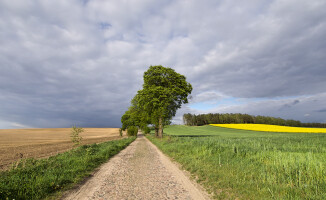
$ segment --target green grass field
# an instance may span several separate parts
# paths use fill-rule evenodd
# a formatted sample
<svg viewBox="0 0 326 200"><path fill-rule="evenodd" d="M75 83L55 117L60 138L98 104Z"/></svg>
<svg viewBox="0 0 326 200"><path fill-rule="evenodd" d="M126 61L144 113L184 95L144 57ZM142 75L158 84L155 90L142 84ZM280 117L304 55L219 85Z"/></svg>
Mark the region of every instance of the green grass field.
<svg viewBox="0 0 326 200"><path fill-rule="evenodd" d="M170 156L183 165L185 169L191 172L196 179L206 187L218 199L233 199L237 198L244 199L326 199L326 134L321 133L317 134L307 133L276 133L262 132L239 130L209 126L194 127L182 126L170 126L164 129L164 134L170 135L161 140L149 137L162 151Z"/></svg>
<svg viewBox="0 0 326 200"><path fill-rule="evenodd" d="M45 159L28 159L20 162L9 171L0 172L0 199L42 199L46 198L57 199L61 196L59 192L70 188L75 184L81 182L86 177L90 175L92 171L106 161L111 157L119 152L136 139L134 137L123 139L110 141L98 144L84 145L70 151Z"/></svg>

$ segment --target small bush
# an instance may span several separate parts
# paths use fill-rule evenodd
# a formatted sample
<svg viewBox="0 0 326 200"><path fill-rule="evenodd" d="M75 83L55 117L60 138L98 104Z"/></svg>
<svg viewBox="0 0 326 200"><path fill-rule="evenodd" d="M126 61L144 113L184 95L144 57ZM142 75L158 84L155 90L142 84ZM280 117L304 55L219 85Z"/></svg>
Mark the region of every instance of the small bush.
<svg viewBox="0 0 326 200"><path fill-rule="evenodd" d="M149 134L151 130L150 129L150 128L146 126L142 128L144 129L141 131L145 134Z"/></svg>
<svg viewBox="0 0 326 200"><path fill-rule="evenodd" d="M82 138L80 135L80 133L84 132L84 129L79 127L73 126L71 130L71 135L70 133L71 140L74 144L74 146L78 146L81 142Z"/></svg>
<svg viewBox="0 0 326 200"><path fill-rule="evenodd" d="M138 130L138 128L134 126L130 126L129 128L128 126L127 132L128 136L137 136Z"/></svg>
<svg viewBox="0 0 326 200"><path fill-rule="evenodd" d="M119 131L120 137L124 136L123 135L122 128L120 128Z"/></svg>

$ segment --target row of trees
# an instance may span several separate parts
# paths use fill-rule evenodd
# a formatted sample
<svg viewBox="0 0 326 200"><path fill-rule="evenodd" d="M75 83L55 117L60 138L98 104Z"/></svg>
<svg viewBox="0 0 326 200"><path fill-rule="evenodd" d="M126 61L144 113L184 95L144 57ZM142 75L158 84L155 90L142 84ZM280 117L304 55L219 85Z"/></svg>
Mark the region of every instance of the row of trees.
<svg viewBox="0 0 326 200"><path fill-rule="evenodd" d="M326 124L324 123L303 123L299 121L295 120L287 120L280 118L271 117L265 116L255 116L247 114L235 113L228 113L224 114L218 113L201 114L197 115L188 113L183 115L183 120L185 125L194 126L198 126L210 124L218 124L241 123L250 123L263 124L280 125L284 126L305 127L313 127L326 128Z"/></svg>
<svg viewBox="0 0 326 200"><path fill-rule="evenodd" d="M168 124L170 124L170 121L182 104L188 103L188 97L192 90L191 84L186 81L186 77L176 72L172 69L161 66L150 66L148 70L144 73L143 78L144 80L143 89L138 91L137 93L131 101L131 105L129 108L121 118L122 126L122 130L128 129L130 127L138 127L146 132L149 124L155 128L155 134L158 138L163 136L163 127Z"/></svg>

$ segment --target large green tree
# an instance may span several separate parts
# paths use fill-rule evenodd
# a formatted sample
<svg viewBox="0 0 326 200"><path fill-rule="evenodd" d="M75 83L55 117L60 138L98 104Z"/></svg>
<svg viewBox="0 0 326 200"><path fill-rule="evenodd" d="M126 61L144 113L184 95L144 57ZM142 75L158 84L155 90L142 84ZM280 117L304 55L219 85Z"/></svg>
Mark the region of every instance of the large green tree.
<svg viewBox="0 0 326 200"><path fill-rule="evenodd" d="M128 129L128 127L135 126L137 126L142 129L151 123L150 116L148 116L146 112L143 112L141 105L140 103L139 105L139 95L137 94L131 101L131 105L125 113L121 118L122 126L122 130Z"/></svg>
<svg viewBox="0 0 326 200"><path fill-rule="evenodd" d="M134 98L131 101L131 105L129 108L121 118L122 128L124 130L132 126L137 126L142 129L143 128L150 124L154 125L155 129L155 135L159 137L163 137L163 129L164 125L169 124L173 116L175 116L176 112L184 103L188 103L188 97L192 90L191 84L186 81L186 77L176 72L172 69L161 66L150 66L150 68L145 72L143 77L144 79L143 89L138 91Z"/></svg>
<svg viewBox="0 0 326 200"><path fill-rule="evenodd" d="M145 72L143 77L144 79L143 89L138 91L137 96L136 106L140 109L144 116L151 120L151 122L158 130L157 134L158 138L163 136L163 126L169 122L176 113L177 109L179 109L182 104L188 103L188 96L191 94L192 88L191 84L186 81L186 77L176 72L172 69L161 66L150 66L150 68Z"/></svg>

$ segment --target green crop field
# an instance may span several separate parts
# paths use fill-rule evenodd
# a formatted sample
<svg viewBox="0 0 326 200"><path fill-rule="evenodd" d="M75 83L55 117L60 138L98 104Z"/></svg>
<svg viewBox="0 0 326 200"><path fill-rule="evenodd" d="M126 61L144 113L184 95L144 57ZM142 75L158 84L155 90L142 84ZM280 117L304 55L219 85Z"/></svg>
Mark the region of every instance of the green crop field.
<svg viewBox="0 0 326 200"><path fill-rule="evenodd" d="M170 156L183 165L184 168L192 173L194 177L218 199L233 199L237 198L244 199L326 199L326 134L320 133L316 134L310 133L276 133L262 132L239 130L209 126L194 127L175 125L164 128L164 133L169 135L163 139L159 139L149 136L149 139L159 147L162 151Z"/></svg>

